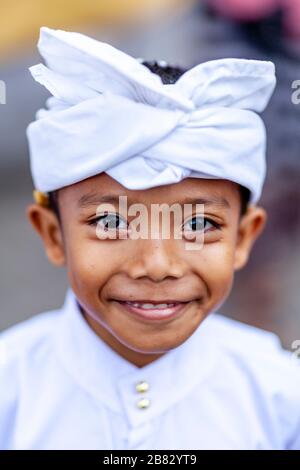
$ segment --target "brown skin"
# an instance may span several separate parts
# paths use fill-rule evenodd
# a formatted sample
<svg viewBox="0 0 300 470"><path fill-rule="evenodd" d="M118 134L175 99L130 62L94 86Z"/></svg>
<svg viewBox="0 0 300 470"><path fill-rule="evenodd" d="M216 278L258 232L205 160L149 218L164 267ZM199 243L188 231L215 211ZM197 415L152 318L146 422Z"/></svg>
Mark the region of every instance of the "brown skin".
<svg viewBox="0 0 300 470"><path fill-rule="evenodd" d="M143 367L187 340L209 313L215 310L225 301L231 290L235 271L240 269L246 264L254 242L262 231L266 221L266 213L263 208L250 205L245 215L240 218L240 196L237 184L226 180L187 178L178 183L144 190L129 190L104 173L59 190L59 208L61 216L62 226L52 210L35 204L30 205L27 212L30 222L43 240L46 253L50 261L57 266L66 265L70 285L78 300L84 317L96 334L125 359L139 367ZM96 234L96 225L89 225L89 221L96 218L97 203L79 209L78 200L89 193L124 195L128 196L128 206L132 203L144 203L150 211L150 204L182 202L186 197L225 198L231 207L205 204L204 217L219 224L219 228L213 226L211 222L206 222L203 248L197 251L186 250L187 239L165 238L100 240ZM179 316L167 321L140 320L124 309L116 300L145 300L162 301L167 300L188 301ZM188 220L196 214L194 210ZM118 205L114 205L117 213Z"/></svg>

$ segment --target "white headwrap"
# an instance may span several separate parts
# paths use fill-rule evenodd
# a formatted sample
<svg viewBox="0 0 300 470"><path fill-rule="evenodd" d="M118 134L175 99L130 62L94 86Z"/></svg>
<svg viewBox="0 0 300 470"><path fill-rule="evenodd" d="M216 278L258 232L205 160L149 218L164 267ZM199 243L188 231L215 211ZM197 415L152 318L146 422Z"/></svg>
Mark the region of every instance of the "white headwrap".
<svg viewBox="0 0 300 470"><path fill-rule="evenodd" d="M232 58L209 61L198 65L184 73L174 85L163 84L161 78L153 73L136 59L107 44L80 34L41 27L38 48L48 67L41 64L31 67L30 71L36 81L45 86L54 95L47 100L48 109L38 110L37 120L28 126L27 133L29 141L32 175L36 189L46 192L64 187L100 173L105 172L128 189L144 189L178 182L187 177L228 179L249 188L251 192L251 202L256 203L260 196L266 173L265 154L266 140L264 124L257 113L264 110L275 87L275 68L273 62Z"/></svg>

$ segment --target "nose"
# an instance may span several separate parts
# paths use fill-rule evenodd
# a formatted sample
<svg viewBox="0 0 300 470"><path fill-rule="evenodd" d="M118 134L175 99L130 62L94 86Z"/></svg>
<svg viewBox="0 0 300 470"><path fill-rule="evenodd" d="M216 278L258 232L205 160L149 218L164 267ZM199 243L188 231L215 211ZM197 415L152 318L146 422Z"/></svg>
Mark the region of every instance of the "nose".
<svg viewBox="0 0 300 470"><path fill-rule="evenodd" d="M143 277L147 278L154 282L159 282L167 278L172 278L179 279L184 275L185 267L184 259L181 259L176 250L176 246L169 241L161 239L154 240L148 239L146 240L139 240L139 247L131 257L127 267L127 274L133 279L139 279Z"/></svg>

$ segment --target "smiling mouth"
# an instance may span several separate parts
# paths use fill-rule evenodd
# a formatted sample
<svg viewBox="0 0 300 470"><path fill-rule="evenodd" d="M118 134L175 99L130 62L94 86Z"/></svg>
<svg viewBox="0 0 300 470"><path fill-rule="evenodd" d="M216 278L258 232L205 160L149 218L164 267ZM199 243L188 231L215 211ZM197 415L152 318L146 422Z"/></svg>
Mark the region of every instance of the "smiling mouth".
<svg viewBox="0 0 300 470"><path fill-rule="evenodd" d="M153 321L154 320L162 320L174 318L178 316L185 308L191 301L180 302L176 301L170 301L161 303L157 302L141 301L116 301L123 309L130 313L131 313L140 318Z"/></svg>

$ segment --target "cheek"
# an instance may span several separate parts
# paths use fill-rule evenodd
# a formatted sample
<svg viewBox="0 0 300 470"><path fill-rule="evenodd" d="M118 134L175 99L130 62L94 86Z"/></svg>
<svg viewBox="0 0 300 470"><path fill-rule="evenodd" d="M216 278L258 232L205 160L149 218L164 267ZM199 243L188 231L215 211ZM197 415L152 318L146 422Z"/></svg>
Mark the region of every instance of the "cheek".
<svg viewBox="0 0 300 470"><path fill-rule="evenodd" d="M214 244L214 243L205 245L197 257L197 272L198 274L206 284L208 292L210 292L212 298L222 298L228 294L232 286L234 270L234 247L232 243L220 242Z"/></svg>
<svg viewBox="0 0 300 470"><path fill-rule="evenodd" d="M91 240L84 237L69 239L67 250L67 262L68 274L71 285L75 290L83 292L98 292L118 268L122 260L118 248L111 243L97 240Z"/></svg>

